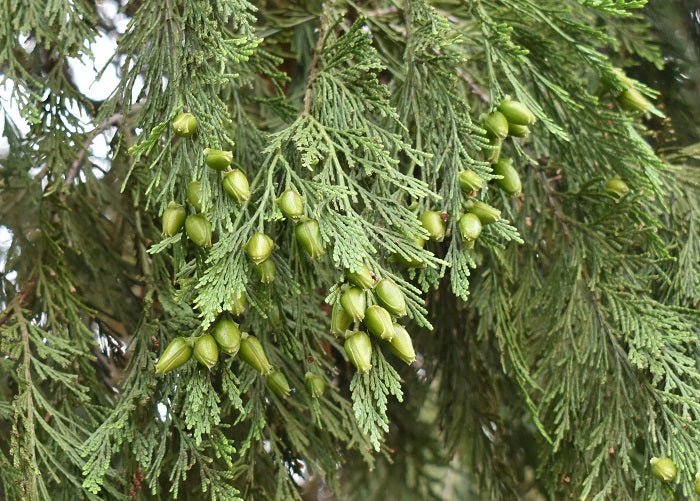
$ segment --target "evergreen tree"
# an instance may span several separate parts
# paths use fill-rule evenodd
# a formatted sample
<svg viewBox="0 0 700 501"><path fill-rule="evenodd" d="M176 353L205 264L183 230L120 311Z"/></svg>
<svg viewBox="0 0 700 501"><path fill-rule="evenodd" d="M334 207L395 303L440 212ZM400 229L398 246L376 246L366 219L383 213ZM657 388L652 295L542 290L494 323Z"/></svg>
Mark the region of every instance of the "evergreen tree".
<svg viewBox="0 0 700 501"><path fill-rule="evenodd" d="M670 5L686 18L693 3L637 0L317 1L176 0L115 2L0 0L0 72L28 129L3 118L8 150L0 161L0 222L9 235L0 290L0 481L7 500L146 499L616 499L690 499L700 488L700 359L697 303L700 299L700 217L697 130L686 125L690 86L676 78L695 57L663 17ZM105 37L118 42L103 71L117 68L119 85L105 100L89 99L74 61L93 62L95 41ZM94 156L100 140L108 143L108 158Z"/></svg>

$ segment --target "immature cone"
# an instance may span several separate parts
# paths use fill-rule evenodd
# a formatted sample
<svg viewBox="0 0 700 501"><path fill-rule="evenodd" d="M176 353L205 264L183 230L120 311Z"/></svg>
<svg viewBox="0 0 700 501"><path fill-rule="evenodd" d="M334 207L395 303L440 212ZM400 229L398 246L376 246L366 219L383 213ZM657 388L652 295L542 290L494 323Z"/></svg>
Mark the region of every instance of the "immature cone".
<svg viewBox="0 0 700 501"><path fill-rule="evenodd" d="M394 326L390 315L388 311L379 305L373 305L366 309L364 321L368 332L382 340L391 341L394 336Z"/></svg>
<svg viewBox="0 0 700 501"><path fill-rule="evenodd" d="M408 258L401 254L397 252L392 255L394 261L406 267L411 268L418 268L423 267L427 264L424 261L418 258ZM413 239L414 243L417 248L423 248L425 244L425 240L419 237L414 237Z"/></svg>
<svg viewBox="0 0 700 501"><path fill-rule="evenodd" d="M352 272L348 269L345 273L346 279L352 284L365 290L373 289L376 280L375 275L366 265L363 265L354 272Z"/></svg>
<svg viewBox="0 0 700 501"><path fill-rule="evenodd" d="M339 301L338 302L333 306L331 318L331 333L337 336L344 336L345 333L349 328L353 321L353 317L347 313Z"/></svg>
<svg viewBox="0 0 700 501"><path fill-rule="evenodd" d="M211 334L205 334L200 336L195 340L193 354L194 358L201 364L210 369L217 363L219 355L219 348L215 339Z"/></svg>
<svg viewBox="0 0 700 501"><path fill-rule="evenodd" d="M201 202L201 181L193 181L189 183L187 190L187 200L199 213L202 209Z"/></svg>
<svg viewBox="0 0 700 501"><path fill-rule="evenodd" d="M535 115L532 112L526 105L518 101L506 97L497 108L505 117L510 124L525 126L531 125L535 123L536 119Z"/></svg>
<svg viewBox="0 0 700 501"><path fill-rule="evenodd" d="M508 121L505 115L499 111L495 111L488 114L484 119L484 127L491 136L502 140L506 138L508 134Z"/></svg>
<svg viewBox="0 0 700 501"><path fill-rule="evenodd" d="M168 345L155 365L155 375L161 375L176 369L180 367L188 361L192 355L192 347L190 341L182 337L175 337Z"/></svg>
<svg viewBox="0 0 700 501"><path fill-rule="evenodd" d="M233 151L205 148L203 154L207 165L214 170L222 171L229 167L233 160Z"/></svg>
<svg viewBox="0 0 700 501"><path fill-rule="evenodd" d="M272 259L269 259L261 263L254 265L254 271L260 280L264 284L269 284L273 282L275 278L276 274L276 265Z"/></svg>
<svg viewBox="0 0 700 501"><path fill-rule="evenodd" d="M393 323L394 335L390 342L390 348L393 353L408 365L412 364L415 360L416 357L411 338L409 334L403 326L397 323Z"/></svg>
<svg viewBox="0 0 700 501"><path fill-rule="evenodd" d="M177 136L184 137L190 137L196 132L198 127L198 123L196 118L193 114L189 113L181 113L175 117L172 123L173 131Z"/></svg>
<svg viewBox="0 0 700 501"><path fill-rule="evenodd" d="M368 372L371 368L372 343L369 337L365 332L359 331L356 331L349 333L345 340L344 346L346 354L351 363L355 366L357 370L363 373Z"/></svg>
<svg viewBox="0 0 700 501"><path fill-rule="evenodd" d="M364 291L360 288L356 287L349 287L343 291L340 297L340 303L345 311L354 321L358 322L364 319L366 307L366 300Z"/></svg>
<svg viewBox="0 0 700 501"><path fill-rule="evenodd" d="M426 211L422 213L420 218L422 226L428 231L430 240L440 242L444 240L446 229L446 223L445 223L447 214L445 212L431 211Z"/></svg>
<svg viewBox="0 0 700 501"><path fill-rule="evenodd" d="M295 221L302 217L304 208L304 200L297 192L291 189L286 189L276 201L279 208L285 217L290 220Z"/></svg>
<svg viewBox="0 0 700 501"><path fill-rule="evenodd" d="M509 135L513 137L524 138L530 136L530 129L526 126L509 123L509 127L508 131Z"/></svg>
<svg viewBox="0 0 700 501"><path fill-rule="evenodd" d="M286 376L280 371L276 370L266 376L266 381L267 385L274 393L283 398L288 397L291 392L291 389L288 382Z"/></svg>
<svg viewBox="0 0 700 501"><path fill-rule="evenodd" d="M476 202L469 210L469 212L476 215L480 220L483 225L491 224L498 221L500 218L500 211L497 209L483 202Z"/></svg>
<svg viewBox="0 0 700 501"><path fill-rule="evenodd" d="M605 191L610 194L619 198L624 197L630 190L628 186L620 177L615 177L609 180L608 180L605 186Z"/></svg>
<svg viewBox="0 0 700 501"><path fill-rule="evenodd" d="M250 198L250 189L248 180L245 174L240 169L235 169L226 173L222 181L223 187L227 194L236 200L240 205Z"/></svg>
<svg viewBox="0 0 700 501"><path fill-rule="evenodd" d="M652 110L652 105L638 90L633 87L630 87L618 95L617 99L622 108L628 111L635 111L646 112Z"/></svg>
<svg viewBox="0 0 700 501"><path fill-rule="evenodd" d="M256 337L243 332L241 335L241 342L239 354L241 359L252 367L261 374L266 375L271 373L273 369L267 358L261 343Z"/></svg>
<svg viewBox="0 0 700 501"><path fill-rule="evenodd" d="M400 317L407 314L405 299L403 294L399 287L391 280L385 278L378 282L375 288L375 296L380 305L384 307L390 314Z"/></svg>
<svg viewBox="0 0 700 501"><path fill-rule="evenodd" d="M502 149L503 139L494 137L489 137L489 143L492 147L487 154L487 160L489 163L493 163L497 162L500 157L501 151Z"/></svg>
<svg viewBox="0 0 700 501"><path fill-rule="evenodd" d="M482 230L482 224L478 216L472 213L467 213L462 216L458 222L458 230L464 241L467 248L473 248L475 240L477 240Z"/></svg>
<svg viewBox="0 0 700 501"><path fill-rule="evenodd" d="M295 236L297 241L310 257L315 259L323 255L325 251L318 221L312 219L308 219L298 223L295 228Z"/></svg>
<svg viewBox="0 0 700 501"><path fill-rule="evenodd" d="M700 473L697 473L695 478L695 482L694 486L695 492L699 497L700 495Z"/></svg>
<svg viewBox="0 0 700 501"><path fill-rule="evenodd" d="M256 264L260 264L269 258L273 250L274 244L273 240L268 236L262 232L257 232L252 235L246 244L244 250L250 259Z"/></svg>
<svg viewBox="0 0 700 501"><path fill-rule="evenodd" d="M245 310L247 305L247 297L245 291L242 291L237 294L232 292L232 300L231 313L236 316L240 316Z"/></svg>
<svg viewBox="0 0 700 501"><path fill-rule="evenodd" d="M180 231L184 223L186 216L186 212L183 206L174 202L170 202L168 206L163 213L162 218L162 235L168 237L172 237Z"/></svg>
<svg viewBox="0 0 700 501"><path fill-rule="evenodd" d="M188 238L199 247L207 247L211 246L212 232L212 227L208 220L203 216L198 214L187 216L185 223L185 228Z"/></svg>
<svg viewBox="0 0 700 501"><path fill-rule="evenodd" d="M658 478L664 482L668 483L675 480L677 473L677 468L674 462L670 458L666 457L659 458L653 457L650 461L652 468L652 473Z"/></svg>
<svg viewBox="0 0 700 501"><path fill-rule="evenodd" d="M501 158L494 166L493 173L504 177L496 180L497 184L507 193L512 196L519 194L522 188L521 180L517 171L512 164L513 163L512 159Z"/></svg>
<svg viewBox="0 0 700 501"><path fill-rule="evenodd" d="M216 342L221 350L228 355L235 356L239 350L241 342L241 333L238 324L227 318L223 318L216 323L213 329L213 335Z"/></svg>
<svg viewBox="0 0 700 501"><path fill-rule="evenodd" d="M311 372L307 372L305 375L305 383L307 390L313 398L320 398L325 391L326 384L322 377Z"/></svg>
<svg viewBox="0 0 700 501"><path fill-rule="evenodd" d="M468 193L479 190L483 185L483 179L474 171L470 169L465 169L460 172L458 176L460 187L463 192Z"/></svg>

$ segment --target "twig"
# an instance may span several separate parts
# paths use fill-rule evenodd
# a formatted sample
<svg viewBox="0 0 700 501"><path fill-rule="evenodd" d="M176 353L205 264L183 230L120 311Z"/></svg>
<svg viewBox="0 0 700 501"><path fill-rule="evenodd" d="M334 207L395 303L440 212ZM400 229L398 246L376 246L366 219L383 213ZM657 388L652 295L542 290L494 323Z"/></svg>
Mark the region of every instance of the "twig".
<svg viewBox="0 0 700 501"><path fill-rule="evenodd" d="M36 278L32 278L24 289L18 294L14 296L10 303L4 311L0 312L0 327L10 318L10 313L18 307L21 308L25 306L29 297L33 292L36 286L37 280Z"/></svg>

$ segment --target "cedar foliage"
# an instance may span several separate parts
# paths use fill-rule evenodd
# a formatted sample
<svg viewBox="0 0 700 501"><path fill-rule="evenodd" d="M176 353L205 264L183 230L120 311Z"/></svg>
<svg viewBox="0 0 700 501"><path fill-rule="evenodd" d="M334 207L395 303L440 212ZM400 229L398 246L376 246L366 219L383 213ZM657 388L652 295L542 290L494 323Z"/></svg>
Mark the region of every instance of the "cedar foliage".
<svg viewBox="0 0 700 501"><path fill-rule="evenodd" d="M677 31L658 44L665 22L650 26L645 15L667 7L642 0L318 1L175 0L123 3L121 29L99 1L2 0L0 4L0 71L29 130L25 134L6 116L9 157L0 160L0 222L10 233L0 291L0 481L5 499L313 499L331 491L337 499L688 499L700 464L700 360L697 303L700 298L699 184L697 135L676 100L683 59L662 56L685 46ZM409 367L373 337L372 371L357 373L330 328L330 312L342 291L344 270L363 266L399 285L407 301L410 333L419 359ZM251 366L223 354L211 372L193 361L161 377L153 365L172 338L205 334L241 292L249 299L240 327L260 339L272 365L285 374L294 392L286 399L273 393ZM508 95L526 104L539 119L526 140L505 140L501 155L513 158L523 184L521 196L509 197L499 188L489 158L495 151L481 120ZM194 179L201 182L201 211L214 226L214 246L199 249L181 233L162 238L159 218L171 200L187 206L187 187ZM92 60L91 42L106 34L119 40L110 64L119 68L119 86L102 102L81 93L71 60ZM289 187L304 196L306 215L318 221L326 254L311 260L294 238L294 224L283 217L274 200ZM205 166L204 148L234 150L233 166L248 174L252 195L240 206L222 189L222 174ZM456 221L478 199L501 210L502 219L484 227L473 250L460 239ZM242 248L257 230L274 238L275 280L261 284ZM648 76L668 92L645 114L622 110L614 97L631 85L651 99L658 94L640 80ZM428 237L417 216L427 209L448 212L447 239L416 248L414 237ZM652 456L671 456L678 468L677 480L665 485L649 473ZM170 124L183 110L195 114L200 127L193 138L176 138ZM488 184L466 197L459 189L458 173L473 169ZM304 386L307 371L324 379L326 392L316 399ZM605 192L605 182L618 175L631 189L623 198ZM109 158L98 160L90 152L100 136L108 139ZM424 263L420 268L403 268L400 260Z"/></svg>

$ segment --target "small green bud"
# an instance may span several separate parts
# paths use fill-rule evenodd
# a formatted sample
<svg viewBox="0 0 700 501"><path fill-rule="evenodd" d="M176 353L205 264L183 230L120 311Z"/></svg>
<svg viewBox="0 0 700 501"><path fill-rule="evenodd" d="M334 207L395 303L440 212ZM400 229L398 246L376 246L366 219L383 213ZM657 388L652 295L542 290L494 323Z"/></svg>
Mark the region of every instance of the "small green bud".
<svg viewBox="0 0 700 501"><path fill-rule="evenodd" d="M479 236L482 230L482 224L478 216L472 213L467 213L462 216L458 222L458 229L468 249L474 247L474 242Z"/></svg>
<svg viewBox="0 0 700 501"><path fill-rule="evenodd" d="M251 236L244 248L245 251L248 256L255 264L259 264L268 259L273 251L274 243L272 239L262 232L257 232Z"/></svg>
<svg viewBox="0 0 700 501"><path fill-rule="evenodd" d="M232 292L232 300L231 313L236 316L240 316L245 310L247 305L247 296L245 292L246 291L242 291L237 294Z"/></svg>
<svg viewBox="0 0 700 501"><path fill-rule="evenodd" d="M426 264L424 261L418 258L406 258L402 254L397 252L392 255L394 261L406 267L411 268L420 268L425 266ZM419 237L413 237L414 245L418 248L423 248L425 244L425 240Z"/></svg>
<svg viewBox="0 0 700 501"><path fill-rule="evenodd" d="M353 320L357 322L362 321L365 315L366 305L366 299L364 291L360 288L356 287L349 287L343 291L340 297L340 303L347 314L351 316Z"/></svg>
<svg viewBox="0 0 700 501"><path fill-rule="evenodd" d="M677 468L674 462L669 457L658 458L654 457L650 460L653 475L655 476L664 482L669 483L675 480L677 473Z"/></svg>
<svg viewBox="0 0 700 501"><path fill-rule="evenodd" d="M615 177L609 180L608 180L605 186L605 191L610 194L619 198L624 197L630 190L627 184L619 177Z"/></svg>
<svg viewBox="0 0 700 501"><path fill-rule="evenodd" d="M203 152L207 165L214 170L222 171L228 168L231 164L233 160L233 152L215 149L205 148Z"/></svg>
<svg viewBox="0 0 700 501"><path fill-rule="evenodd" d="M320 398L324 394L326 385L325 381L322 377L311 372L307 372L305 375L305 383L307 390L312 396L314 398Z"/></svg>
<svg viewBox="0 0 700 501"><path fill-rule="evenodd" d="M241 341L239 354L241 359L252 367L261 374L266 375L271 373L273 369L267 358L261 343L256 337L243 332L241 335Z"/></svg>
<svg viewBox="0 0 700 501"><path fill-rule="evenodd" d="M375 295L378 302L383 307L391 314L400 317L407 314L405 299L401 290L394 282L386 278L379 281L375 288Z"/></svg>
<svg viewBox="0 0 700 501"><path fill-rule="evenodd" d="M357 370L364 373L369 371L372 367L371 363L372 347L371 341L369 337L365 332L359 331L349 332L345 340L344 346L346 354L351 363L355 366Z"/></svg>
<svg viewBox="0 0 700 501"><path fill-rule="evenodd" d="M695 492L699 497L700 495L700 473L697 473L695 477L695 481L694 488Z"/></svg>
<svg viewBox="0 0 700 501"><path fill-rule="evenodd" d="M460 172L458 176L460 187L463 192L468 193L481 189L483 185L483 179L474 171L470 169L465 169Z"/></svg>
<svg viewBox="0 0 700 501"><path fill-rule="evenodd" d="M535 116L529 108L524 104L518 101L506 97L497 108L504 115L508 122L515 125L526 126L534 124L536 120Z"/></svg>
<svg viewBox="0 0 700 501"><path fill-rule="evenodd" d="M172 123L173 132L178 136L183 137L190 137L197 131L198 125L196 117L190 113L181 113L175 117Z"/></svg>
<svg viewBox="0 0 700 501"><path fill-rule="evenodd" d="M180 367L188 361L192 355L192 347L190 341L182 337L175 337L168 345L155 365L155 375L161 375L176 369Z"/></svg>
<svg viewBox="0 0 700 501"><path fill-rule="evenodd" d="M216 323L213 329L213 335L216 342L221 350L228 355L235 356L239 351L241 339L241 333L238 324L226 318L223 318Z"/></svg>
<svg viewBox="0 0 700 501"><path fill-rule="evenodd" d="M201 181L193 181L188 185L187 192L187 200L199 213L202 209L201 202Z"/></svg>
<svg viewBox="0 0 700 501"><path fill-rule="evenodd" d="M635 111L646 112L652 109L651 103L634 87L630 87L618 95L617 100L622 108L628 111Z"/></svg>
<svg viewBox="0 0 700 501"><path fill-rule="evenodd" d="M401 325L397 323L393 323L394 335L390 342L390 350L398 357L408 365L412 364L416 358L411 338L405 328Z"/></svg>
<svg viewBox="0 0 700 501"><path fill-rule="evenodd" d="M274 370L273 372L266 376L266 381L267 385L274 393L280 397L285 398L289 396L291 392L291 388L290 387L286 377L282 372L278 370Z"/></svg>
<svg viewBox="0 0 700 501"><path fill-rule="evenodd" d="M367 308L364 321L368 332L382 340L391 341L394 336L394 329L391 317L388 311L382 307L377 305L373 305Z"/></svg>
<svg viewBox="0 0 700 501"><path fill-rule="evenodd" d="M353 317L347 313L339 301L338 302L333 306L331 318L331 333L337 336L343 336L352 323Z"/></svg>
<svg viewBox="0 0 700 501"><path fill-rule="evenodd" d="M476 202L469 210L469 212L475 214L480 220L483 225L491 224L498 221L500 218L500 211L497 209L483 202Z"/></svg>
<svg viewBox="0 0 700 501"><path fill-rule="evenodd" d="M195 340L193 354L194 358L201 364L210 369L218 362L219 352L219 348L215 339L211 334L205 334L200 336Z"/></svg>
<svg viewBox="0 0 700 501"><path fill-rule="evenodd" d="M315 259L326 253L320 231L319 223L314 219L308 219L298 223L295 228L295 236L297 241L310 257Z"/></svg>
<svg viewBox="0 0 700 501"><path fill-rule="evenodd" d="M254 271L263 285L264 284L269 284L273 282L275 278L276 274L276 265L272 259L268 259L259 264L254 264Z"/></svg>
<svg viewBox="0 0 700 501"><path fill-rule="evenodd" d="M188 238L196 245L200 247L207 247L211 246L212 232L212 227L208 220L203 216L199 214L195 214L187 217L185 223L185 228Z"/></svg>
<svg viewBox="0 0 700 501"><path fill-rule="evenodd" d="M497 110L485 116L483 123L484 127L491 136L495 138L504 139L508 136L508 121L505 115Z"/></svg>
<svg viewBox="0 0 700 501"><path fill-rule="evenodd" d="M248 180L245 174L240 169L235 169L226 173L222 181L223 187L227 194L236 200L240 205L250 198L250 188Z"/></svg>
<svg viewBox="0 0 700 501"><path fill-rule="evenodd" d="M354 272L352 272L348 269L345 273L346 278L350 283L363 289L368 290L373 288L376 280L375 275L366 265L363 265Z"/></svg>
<svg viewBox="0 0 700 501"><path fill-rule="evenodd" d="M509 123L509 130L508 128L509 135L513 137L524 138L528 137L530 134L530 130L528 126L520 125Z"/></svg>
<svg viewBox="0 0 700 501"><path fill-rule="evenodd" d="M298 220L303 215L304 207L304 199L295 191L291 189L286 189L276 201L279 208L285 217L293 221Z"/></svg>
<svg viewBox="0 0 700 501"><path fill-rule="evenodd" d="M162 235L168 237L172 237L180 231L184 223L186 216L186 212L183 206L174 202L170 202L168 206L163 213L162 218Z"/></svg>
<svg viewBox="0 0 700 501"><path fill-rule="evenodd" d="M423 228L428 231L430 240L439 242L443 241L446 233L447 212L429 211L424 211L420 218Z"/></svg>
<svg viewBox="0 0 700 501"><path fill-rule="evenodd" d="M507 193L512 196L519 194L522 188L521 180L517 171L512 165L513 161L510 159L501 158L494 166L493 170L494 174L502 176L502 178L496 180L497 184Z"/></svg>

